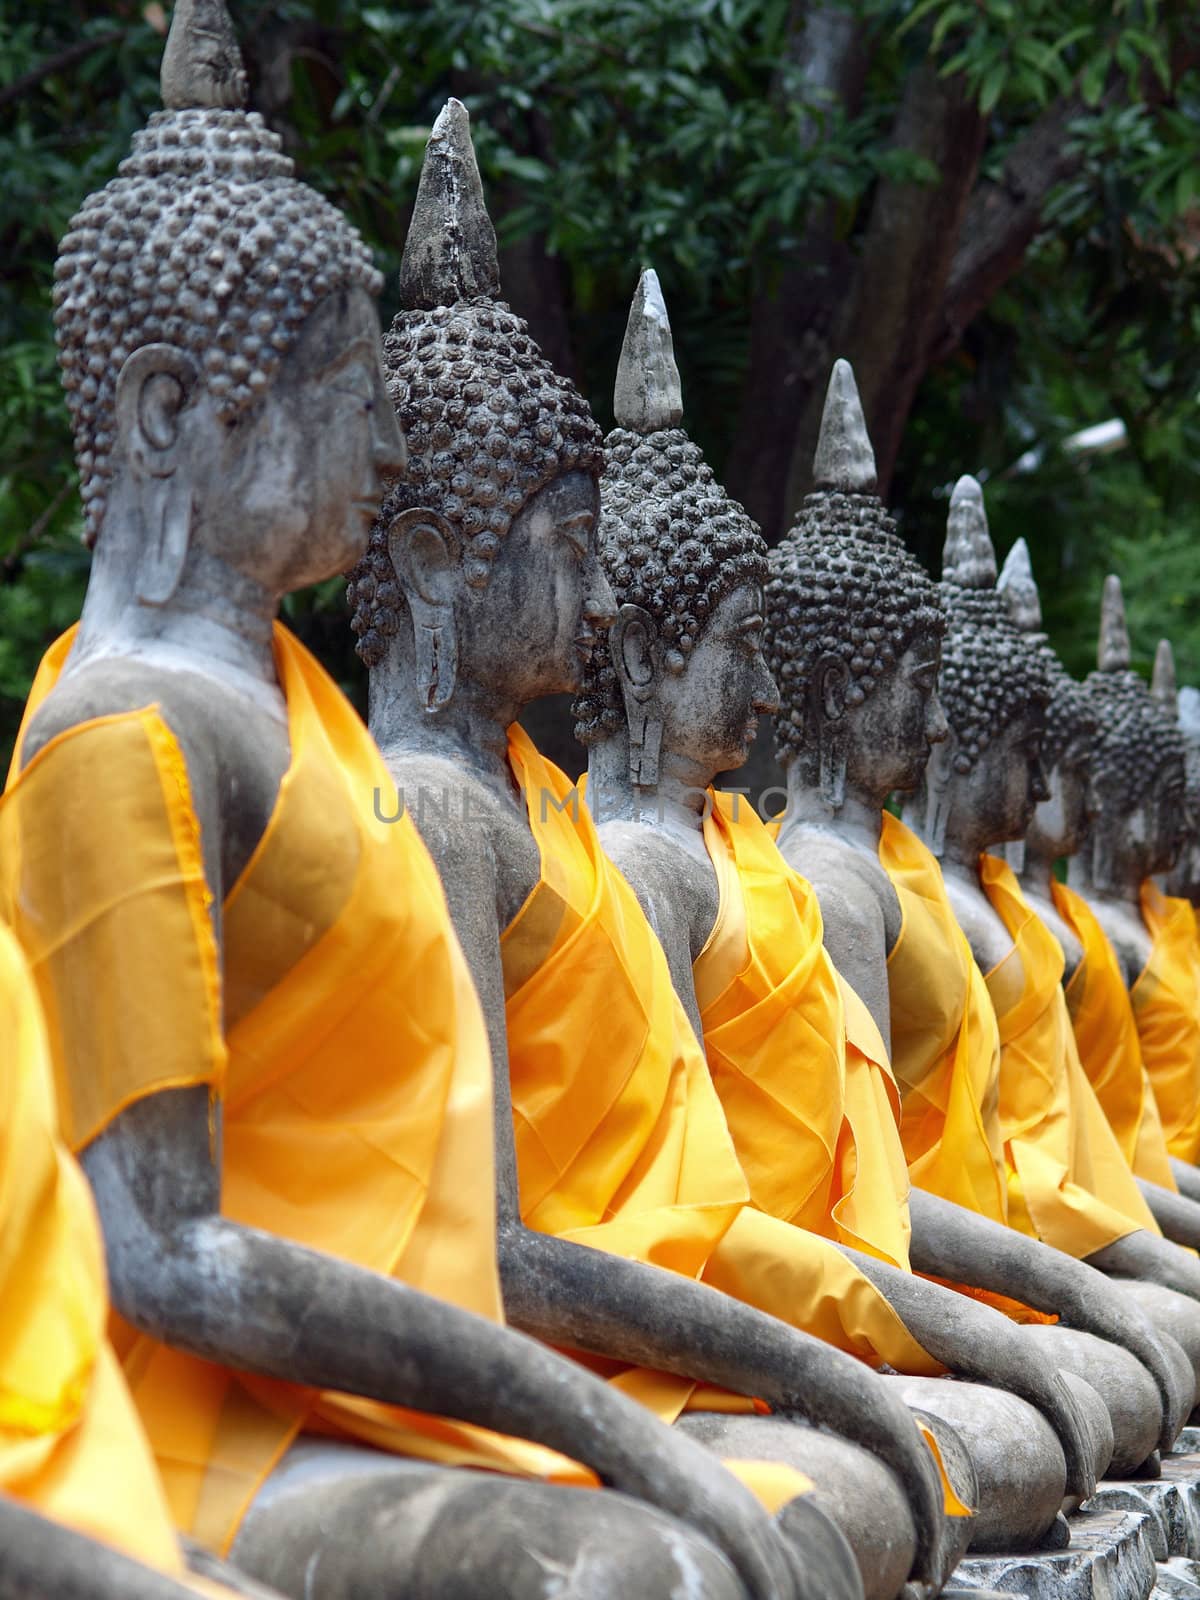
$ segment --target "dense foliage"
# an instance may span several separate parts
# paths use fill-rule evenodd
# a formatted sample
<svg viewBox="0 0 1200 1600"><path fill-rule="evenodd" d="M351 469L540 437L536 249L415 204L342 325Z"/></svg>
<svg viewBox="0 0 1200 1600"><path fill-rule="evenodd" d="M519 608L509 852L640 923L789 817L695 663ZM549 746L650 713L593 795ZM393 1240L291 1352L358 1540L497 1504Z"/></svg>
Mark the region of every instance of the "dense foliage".
<svg viewBox="0 0 1200 1600"><path fill-rule="evenodd" d="M1123 573L1137 652L1147 662L1160 632L1173 636L1182 679L1200 682L1200 425L1196 416L1200 257L1200 78L1187 1L1114 0L1102 11L1090 0L832 0L432 0L410 7L355 0L240 0L233 7L257 105L284 134L304 176L347 209L372 242L389 277L386 317L427 127L447 92L466 99L502 244L506 290L556 360L580 379L602 420L636 267L656 265L671 307L692 431L774 538L784 529L831 355L849 352L861 377L873 431L905 423L881 459L907 537L935 567L948 486L963 469L985 476L997 545L1029 537L1052 632L1075 669L1088 666L1101 577L1111 566ZM156 102L164 7L127 0L10 0L0 24L0 441L0 737L9 737L40 648L77 613L86 571L68 429L55 371L48 301L56 243L81 197L108 177ZM361 681L349 652L339 583L291 602L300 629L352 687ZM1084 459L1061 448L1076 430L1114 416L1125 422L1126 448ZM1018 194L1036 197L1035 226L993 241L996 214ZM792 373L751 353L771 345L773 316L800 350ZM891 307L875 288L893 264L907 299ZM746 466L758 453L778 484L767 497ZM788 422L773 441L761 427L778 400ZM961 288L983 255L983 288ZM945 261L928 259L943 233ZM1036 468L1010 470L1029 451Z"/></svg>

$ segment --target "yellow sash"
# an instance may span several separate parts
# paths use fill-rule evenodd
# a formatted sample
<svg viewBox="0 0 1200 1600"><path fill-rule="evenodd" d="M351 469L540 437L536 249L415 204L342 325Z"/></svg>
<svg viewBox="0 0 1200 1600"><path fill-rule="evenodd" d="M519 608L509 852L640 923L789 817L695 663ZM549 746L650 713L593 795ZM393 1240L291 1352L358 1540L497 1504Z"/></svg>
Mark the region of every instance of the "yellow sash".
<svg viewBox="0 0 1200 1600"><path fill-rule="evenodd" d="M537 752L520 728L510 730L509 756L541 855L541 880L500 941L508 996L508 1037L522 1211L528 1225L685 1273L867 1360L926 1375L943 1371L916 1343L886 1301L833 1244L747 1205L747 1188L707 1066L672 986L665 956L628 884L603 853L594 825L567 778ZM691 1383L640 1370L620 1377L623 1385L669 1420L687 1406L716 1404L713 1392L694 1393Z"/></svg>
<svg viewBox="0 0 1200 1600"><path fill-rule="evenodd" d="M176 1083L208 1083L223 1100L222 1210L226 1216L399 1279L499 1322L502 1318L495 1245L490 1059L479 1005L449 919L436 870L410 821L379 822L372 795L389 790L387 770L361 721L316 661L280 626L275 633L275 661L288 708L291 757L267 830L223 908L226 1039L222 1041L215 1003L219 977L186 769L177 743L154 707L80 725L50 742L9 786L0 815L9 905L51 1014L56 1071L77 1139L89 1138L133 1098ZM263 1478L302 1426L335 1432L426 1459L595 1481L559 1456L464 1424L243 1375L201 1362L122 1327L115 1331L130 1383L157 1457L176 1522L209 1546L226 1546ZM39 676L38 696L48 692L70 648L68 637Z"/></svg>
<svg viewBox="0 0 1200 1600"><path fill-rule="evenodd" d="M825 950L819 902L810 885L788 865L745 797L714 792L703 835L719 881L717 920L693 968L707 1060L755 1206L781 1219L908 1269L908 1177L897 1131L899 1097L878 1031L860 999L842 982Z"/></svg>
<svg viewBox="0 0 1200 1600"><path fill-rule="evenodd" d="M897 893L902 915L901 932L888 958L892 1066L902 1094L901 1137L913 1184L999 1223L1008 1222L1003 1145L999 1114L1000 1040L988 989L951 907L938 862L920 839L901 821L884 812L878 857Z"/></svg>
<svg viewBox="0 0 1200 1600"><path fill-rule="evenodd" d="M1133 1009L1115 952L1089 904L1067 885L1053 881L1052 895L1056 908L1083 946L1083 957L1065 988L1080 1059L1125 1157L1136 1176L1171 1190L1176 1190L1163 1129L1142 1056Z"/></svg>
<svg viewBox="0 0 1200 1600"><path fill-rule="evenodd" d="M13 936L0 924L0 1294L0 1489L46 1516L114 1546L152 1566L178 1576L183 1567L167 1507L142 1428L105 1334L106 1290L100 1234L88 1185L58 1137L47 1043L32 982Z"/></svg>
<svg viewBox="0 0 1200 1600"><path fill-rule="evenodd" d="M1142 916L1153 941L1150 958L1131 989L1131 997L1142 1053L1171 1155L1193 1164L1200 1160L1200 965L1193 908L1187 900L1167 897L1149 880L1141 890Z"/></svg>
<svg viewBox="0 0 1200 1600"><path fill-rule="evenodd" d="M1079 1259L1140 1228L1158 1231L1079 1060L1061 981L1065 962L1058 942L1028 905L1009 866L985 853L979 867L984 891L1014 940L1012 951L986 976L999 1024L1001 1044L1000 1118L1008 1162L1009 1223Z"/></svg>

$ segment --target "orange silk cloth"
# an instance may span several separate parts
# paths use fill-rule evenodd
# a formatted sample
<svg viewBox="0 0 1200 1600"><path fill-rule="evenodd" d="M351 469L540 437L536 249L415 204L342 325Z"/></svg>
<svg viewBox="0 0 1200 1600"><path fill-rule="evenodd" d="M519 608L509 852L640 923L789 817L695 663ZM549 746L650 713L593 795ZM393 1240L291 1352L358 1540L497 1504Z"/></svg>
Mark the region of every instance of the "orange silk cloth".
<svg viewBox="0 0 1200 1600"><path fill-rule="evenodd" d="M157 1569L180 1576L183 1565L163 1493L143 1430L105 1332L107 1293L100 1233L89 1186L59 1138L47 1041L32 980L14 937L0 924L0 1273L0 1490L47 1517L111 1545Z"/></svg>
<svg viewBox="0 0 1200 1600"><path fill-rule="evenodd" d="M913 1184L998 1223L1009 1221L1004 1149L999 1116L1000 1036L987 986L955 917L937 860L911 828L884 812L878 856L896 892L902 915L901 932L888 957L891 1059L902 1101L900 1133Z"/></svg>
<svg viewBox="0 0 1200 1600"><path fill-rule="evenodd" d="M740 795L710 792L711 811L704 821L704 838L718 880L719 902L715 924L693 967L705 1052L754 1205L773 1216L908 1269L908 1174L897 1130L899 1097L878 1031L858 996L842 983L823 945L823 927L818 899L810 884L789 866L753 808Z"/></svg>
<svg viewBox="0 0 1200 1600"><path fill-rule="evenodd" d="M1084 955L1065 988L1080 1059L1125 1157L1135 1176L1174 1191L1176 1186L1161 1120L1143 1059L1131 1000L1115 953L1101 925L1086 901L1066 885L1055 881L1050 886L1055 907L1081 943Z"/></svg>
<svg viewBox="0 0 1200 1600"><path fill-rule="evenodd" d="M482 1016L431 859L410 821L380 822L372 795L389 790L388 772L359 717L314 659L280 626L273 647L287 706L291 756L267 830L223 907L224 983L212 925L186 768L178 744L154 707L85 723L53 739L10 784L0 814L9 908L46 1006L60 1095L78 1142L94 1136L129 1102L175 1084L205 1084L222 1107L222 1215L397 1279L498 1322L503 1319L495 1247L491 1066ZM239 1374L185 1355L121 1325L114 1334L178 1524L212 1547L226 1547L263 1479L301 1427L353 1437L423 1459L595 1481L561 1456L460 1423ZM70 636L54 647L35 685L37 700L49 691L70 649Z"/></svg>
<svg viewBox="0 0 1200 1600"><path fill-rule="evenodd" d="M1001 1037L1000 1117L1007 1158L1010 1224L1079 1259L1140 1228L1159 1232L1079 1060L1062 985L1064 958L1057 940L1028 905L1009 866L986 853L979 860L983 889L1014 941L1011 952L987 975Z"/></svg>
<svg viewBox="0 0 1200 1600"><path fill-rule="evenodd" d="M501 939L518 1174L523 1218L533 1228L694 1277L869 1361L927 1374L942 1370L912 1338L884 1298L832 1243L747 1205L748 1190L708 1068L671 981L666 957L631 888L603 852L593 821L567 778L514 725L509 736L509 763L525 796L529 822L541 855L541 879ZM615 1380L670 1421L689 1405L711 1407L718 1398L685 1380L636 1368Z"/></svg>
<svg viewBox="0 0 1200 1600"><path fill-rule="evenodd" d="M1140 891L1143 920L1153 940L1150 957L1131 990L1131 999L1144 1061L1171 1155L1195 1165L1200 1159L1200 952L1193 909L1187 899L1167 897L1149 880Z"/></svg>

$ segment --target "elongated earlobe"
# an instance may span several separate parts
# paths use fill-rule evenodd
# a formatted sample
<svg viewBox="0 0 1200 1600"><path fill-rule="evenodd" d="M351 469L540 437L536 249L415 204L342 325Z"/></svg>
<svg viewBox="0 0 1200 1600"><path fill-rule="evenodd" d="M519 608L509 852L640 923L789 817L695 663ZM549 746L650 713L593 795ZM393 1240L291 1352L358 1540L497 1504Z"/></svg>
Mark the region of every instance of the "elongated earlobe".
<svg viewBox="0 0 1200 1600"><path fill-rule="evenodd" d="M414 507L395 516L388 529L388 551L397 579L404 591L412 619L417 687L421 703L428 714L434 715L449 705L456 691L459 659L457 621L454 602L461 543L448 522L433 511Z"/></svg>
<svg viewBox="0 0 1200 1600"><path fill-rule="evenodd" d="M616 621L609 632L609 651L624 703L629 742L629 774L631 783L639 789L657 786L663 727L657 691L659 669L657 628L649 613L639 606L626 604L620 607Z"/></svg>
<svg viewBox="0 0 1200 1600"><path fill-rule="evenodd" d="M181 578L188 554L192 524L192 493L190 482L173 477L150 480L142 499L143 534L137 569L136 594L141 603L153 606L164 606L173 596Z"/></svg>
<svg viewBox="0 0 1200 1600"><path fill-rule="evenodd" d="M952 804L952 789L953 759L951 749L954 740L952 734L950 739L934 746L931 751L925 774L926 812L923 829L925 841L932 854L940 859L944 855L946 835Z"/></svg>
<svg viewBox="0 0 1200 1600"><path fill-rule="evenodd" d="M199 372L191 356L172 345L160 343L141 347L126 360L118 376L115 397L116 424L121 447L136 478L141 481L142 537L134 588L139 602L157 607L168 603L178 586L188 554L193 518L192 488L187 471L182 469L186 444L182 418L195 392Z"/></svg>
<svg viewBox="0 0 1200 1600"><path fill-rule="evenodd" d="M848 754L848 733L845 696L849 681L849 668L840 656L826 655L816 661L809 680L811 722L818 731L818 783L822 802L833 813L839 812L845 801L845 789Z"/></svg>

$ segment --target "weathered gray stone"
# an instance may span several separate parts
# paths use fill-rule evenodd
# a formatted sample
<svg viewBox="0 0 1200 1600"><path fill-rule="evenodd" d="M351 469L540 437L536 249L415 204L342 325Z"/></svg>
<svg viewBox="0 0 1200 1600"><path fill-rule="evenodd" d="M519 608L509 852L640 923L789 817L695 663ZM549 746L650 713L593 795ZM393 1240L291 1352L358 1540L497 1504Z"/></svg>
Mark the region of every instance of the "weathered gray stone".
<svg viewBox="0 0 1200 1600"><path fill-rule="evenodd" d="M953 1582L967 1591L992 1590L1030 1600L1148 1600L1159 1578L1146 1513L1121 1510L1087 1510L1076 1513L1071 1519L1071 1542L1069 1550L1034 1556L969 1556L956 1571Z"/></svg>
<svg viewBox="0 0 1200 1600"><path fill-rule="evenodd" d="M618 426L645 433L678 426L683 413L680 380L674 357L671 329L657 274L652 268L642 272L629 313L614 388L614 415Z"/></svg>

